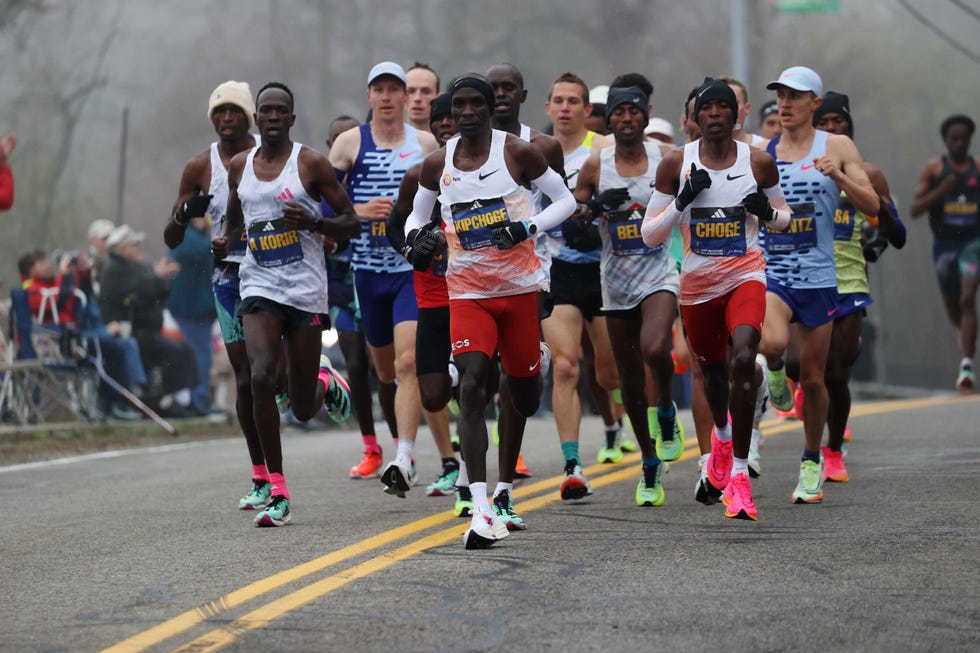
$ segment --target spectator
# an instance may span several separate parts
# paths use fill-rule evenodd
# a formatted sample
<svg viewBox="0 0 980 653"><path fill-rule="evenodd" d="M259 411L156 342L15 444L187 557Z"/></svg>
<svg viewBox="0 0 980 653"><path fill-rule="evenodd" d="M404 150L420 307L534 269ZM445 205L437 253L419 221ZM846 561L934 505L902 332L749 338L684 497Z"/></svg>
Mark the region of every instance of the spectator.
<svg viewBox="0 0 980 653"><path fill-rule="evenodd" d="M36 254L36 250L30 250L32 251L25 252L19 257L17 263L21 287L26 289L31 280L31 276Z"/></svg>
<svg viewBox="0 0 980 653"><path fill-rule="evenodd" d="M191 389L199 382L193 349L187 343L166 338L161 334L163 322L163 308L170 291L171 280L179 270L179 264L172 259L164 258L153 264L141 260L141 245L145 236L124 225L114 229L107 239L109 255L101 280L100 300L104 319L131 325L132 333L138 343L144 367L150 372L159 371L159 378L152 376L147 394L155 401L164 416L175 417L189 417L197 415L191 403Z"/></svg>
<svg viewBox="0 0 980 653"><path fill-rule="evenodd" d="M11 169L8 164L8 157L14 151L16 144L16 137L11 133L4 138L0 138L0 211L4 211L8 210L12 207L14 199L14 180Z"/></svg>
<svg viewBox="0 0 980 653"><path fill-rule="evenodd" d="M68 254L64 254L59 257L58 272L56 276L52 259L44 250L37 250L22 256L19 262L20 269L29 255L31 263L28 276L23 285L27 292L28 300L32 314L46 323L55 323L75 326L75 300L74 291L77 286L77 265L72 266L72 257Z"/></svg>
<svg viewBox="0 0 980 653"><path fill-rule="evenodd" d="M97 281L104 267L108 257L108 248L107 241L108 237L116 226L109 220L103 218L93 221L90 225L88 231L88 243L89 241L88 253L92 263L91 266L96 282L94 285L95 292L98 293L98 288Z"/></svg>
<svg viewBox="0 0 980 653"><path fill-rule="evenodd" d="M172 282L172 289L166 305L180 327L183 338L195 350L199 381L192 391L192 403L200 414L210 414L211 404L209 396L210 376L213 354L211 335L212 326L217 316L211 282L211 275L214 269L214 260L211 250L210 221L208 217L191 218L182 243L171 250L169 256L179 264L180 270Z"/></svg>

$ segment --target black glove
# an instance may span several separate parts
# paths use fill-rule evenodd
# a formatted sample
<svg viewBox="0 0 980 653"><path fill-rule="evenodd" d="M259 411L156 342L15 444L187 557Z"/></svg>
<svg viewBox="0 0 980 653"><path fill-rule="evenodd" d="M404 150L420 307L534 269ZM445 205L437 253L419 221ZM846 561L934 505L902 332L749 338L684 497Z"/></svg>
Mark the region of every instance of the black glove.
<svg viewBox="0 0 980 653"><path fill-rule="evenodd" d="M755 215L764 223L771 223L777 218L776 213L769 203L767 196L762 192L757 190L743 198L741 203L747 211Z"/></svg>
<svg viewBox="0 0 980 653"><path fill-rule="evenodd" d="M505 225L493 228L492 232L494 243L500 250L507 250L522 242L536 232L536 225L522 221L517 222L509 222Z"/></svg>
<svg viewBox="0 0 980 653"><path fill-rule="evenodd" d="M612 188L602 191L593 199L588 202L587 205L592 213L593 219L606 211L616 209L623 203L630 199L629 189L622 187L620 188Z"/></svg>
<svg viewBox="0 0 980 653"><path fill-rule="evenodd" d="M873 239L863 245L863 254L866 261L872 263L878 260L889 244L887 239L879 229Z"/></svg>
<svg viewBox="0 0 980 653"><path fill-rule="evenodd" d="M678 202L682 205L682 209L688 207L701 191L711 186L711 181L709 173L704 169L697 169L692 161L690 174L677 198Z"/></svg>
<svg viewBox="0 0 980 653"><path fill-rule="evenodd" d="M428 229L414 229L408 233L405 239L405 245L401 252L408 261L412 263L414 270L423 271L427 269L431 263L437 242L436 234Z"/></svg>
<svg viewBox="0 0 980 653"><path fill-rule="evenodd" d="M179 212L183 222L185 223L190 219L204 216L210 204L213 195L209 194L199 194L190 198L182 203Z"/></svg>

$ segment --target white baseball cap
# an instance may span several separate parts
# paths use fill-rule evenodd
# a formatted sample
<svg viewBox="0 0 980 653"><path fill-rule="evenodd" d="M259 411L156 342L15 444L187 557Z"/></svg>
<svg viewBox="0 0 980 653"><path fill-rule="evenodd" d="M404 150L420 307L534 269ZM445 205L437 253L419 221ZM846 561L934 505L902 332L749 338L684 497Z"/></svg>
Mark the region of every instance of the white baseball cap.
<svg viewBox="0 0 980 653"><path fill-rule="evenodd" d="M394 62L388 61L384 61L375 65L371 70L368 76L367 86L369 86L378 78L382 76L387 75L394 77L399 80L402 84L407 86L407 79L406 74L402 66Z"/></svg>
<svg viewBox="0 0 980 653"><path fill-rule="evenodd" d="M591 88L589 95L589 104L606 104L608 98L609 86L607 85L599 85Z"/></svg>
<svg viewBox="0 0 980 653"><path fill-rule="evenodd" d="M659 117L653 117L644 131L645 136L656 133L665 135L672 140L674 139L674 130L672 124L668 121Z"/></svg>
<svg viewBox="0 0 980 653"><path fill-rule="evenodd" d="M768 84L766 88L769 90L775 90L780 86L784 86L799 91L807 91L812 92L819 97L823 95L823 87L821 78L816 72L809 68L804 66L794 66L783 71L778 79Z"/></svg>

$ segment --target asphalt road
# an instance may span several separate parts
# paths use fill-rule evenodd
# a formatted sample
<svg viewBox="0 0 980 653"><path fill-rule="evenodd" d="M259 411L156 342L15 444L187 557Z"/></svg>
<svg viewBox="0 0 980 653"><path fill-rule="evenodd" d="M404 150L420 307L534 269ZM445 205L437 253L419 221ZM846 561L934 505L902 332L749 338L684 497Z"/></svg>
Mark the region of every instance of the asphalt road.
<svg viewBox="0 0 980 653"><path fill-rule="evenodd" d="M557 498L561 458L551 419L530 420L524 455L535 476L518 488L516 506L530 526L486 551L464 551L460 538L467 521L452 518L450 497L427 498L419 485L403 500L383 494L379 481L350 481L346 469L359 458L360 440L353 431L290 432L284 444L294 519L286 529L254 529L251 515L235 509L249 482L244 443L228 438L0 468L0 496L5 507L0 539L0 651L404 651L824 651L829 650L980 651L980 396L855 405L847 463L852 481L828 486L822 505L792 505L802 438L799 422L767 421L762 478L753 483L759 522L725 520L721 506L705 507L693 501L696 457L689 413L682 414L691 448L665 477L666 505L637 509L632 497L639 474L639 460L586 468L596 492L589 500L568 505ZM435 477L438 457L424 429L416 450L423 482ZM597 418L583 423L582 455L593 462L602 434Z"/></svg>

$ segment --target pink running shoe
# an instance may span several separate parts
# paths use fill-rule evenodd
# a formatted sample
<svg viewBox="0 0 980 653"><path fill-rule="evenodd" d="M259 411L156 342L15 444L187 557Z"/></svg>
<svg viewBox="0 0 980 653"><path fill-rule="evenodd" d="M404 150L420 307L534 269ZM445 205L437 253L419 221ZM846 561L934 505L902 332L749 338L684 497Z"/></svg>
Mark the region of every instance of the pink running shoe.
<svg viewBox="0 0 980 653"><path fill-rule="evenodd" d="M752 497L751 482L746 474L740 473L731 478L723 494L722 498L726 508L725 516L729 518L745 519L754 521L758 519L758 512Z"/></svg>
<svg viewBox="0 0 980 653"><path fill-rule="evenodd" d="M712 447L710 456L707 462L707 477L712 486L719 490L725 489L729 481L733 459L732 441L720 441L717 437L716 429L713 426L712 430L711 443Z"/></svg>
<svg viewBox="0 0 980 653"><path fill-rule="evenodd" d="M824 463L823 472L825 481L840 482L849 482L849 475L846 469L843 458L843 451L834 452L824 445L821 449Z"/></svg>

